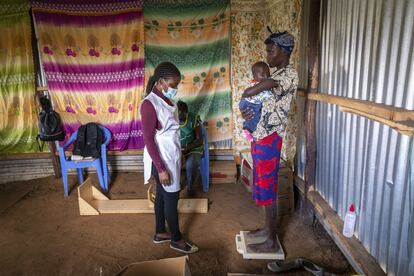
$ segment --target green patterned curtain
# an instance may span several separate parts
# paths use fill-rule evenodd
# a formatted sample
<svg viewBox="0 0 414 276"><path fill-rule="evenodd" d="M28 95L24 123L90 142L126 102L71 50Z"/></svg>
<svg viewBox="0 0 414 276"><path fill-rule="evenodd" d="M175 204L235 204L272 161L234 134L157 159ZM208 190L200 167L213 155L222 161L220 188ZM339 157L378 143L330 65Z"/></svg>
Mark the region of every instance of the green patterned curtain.
<svg viewBox="0 0 414 276"><path fill-rule="evenodd" d="M0 31L1 35L0 44L0 93L1 97L0 106L0 154L32 152L38 151L35 139L38 132L37 123L37 112L35 106L35 85L33 61L31 41L31 32L29 12L30 2L26 1L10 0L2 0L0 3Z"/></svg>
<svg viewBox="0 0 414 276"><path fill-rule="evenodd" d="M179 0L175 1L148 0L144 2L144 11L146 75L146 80L160 62L167 61L173 62L182 73L182 81L176 98L183 100L188 104L190 111L198 113L204 121L208 121L209 140L214 148L228 149L232 147L232 130L230 80L229 67L230 53L230 2L223 0L199 0L191 1Z"/></svg>

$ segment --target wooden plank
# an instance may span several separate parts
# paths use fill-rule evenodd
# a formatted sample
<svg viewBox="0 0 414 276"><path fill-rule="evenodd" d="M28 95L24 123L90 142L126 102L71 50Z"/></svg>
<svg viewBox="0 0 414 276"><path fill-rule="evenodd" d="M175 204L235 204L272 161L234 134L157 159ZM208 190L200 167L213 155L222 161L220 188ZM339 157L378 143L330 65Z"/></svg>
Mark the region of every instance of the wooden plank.
<svg viewBox="0 0 414 276"><path fill-rule="evenodd" d="M101 214L109 214L132 213L154 213L154 208L150 206L148 199L129 199L127 200L94 200L93 204ZM178 213L208 213L208 199L180 199L178 203Z"/></svg>
<svg viewBox="0 0 414 276"><path fill-rule="evenodd" d="M114 214L125 213L154 213L153 201L146 199L135 199L115 200L111 200L102 193L95 187L93 185L91 178L87 178L82 185L78 186L78 197L80 213L82 215ZM204 198L196 198L194 199L179 199L178 206L178 213L208 213L208 199ZM147 195L153 198L149 187Z"/></svg>
<svg viewBox="0 0 414 276"><path fill-rule="evenodd" d="M326 103L339 105L343 107L346 107L361 111L367 114L374 115L381 118L388 120L395 121L405 121L414 120L414 110L409 110L402 108L395 107L388 105L375 103L373 102L332 95L329 95L325 93L311 93L306 96L311 100L326 102Z"/></svg>
<svg viewBox="0 0 414 276"><path fill-rule="evenodd" d="M356 237L348 238L342 235L343 223L339 217L320 195L317 191L309 191L309 199L315 207L316 213L322 223L327 231L334 239L337 244L341 249L345 256L349 256L348 260L358 273L362 273L366 275L385 275L384 272L376 261L366 250L361 243Z"/></svg>
<svg viewBox="0 0 414 276"><path fill-rule="evenodd" d="M94 204L99 212L102 214L108 214L137 213L154 213L154 209L150 207L147 199L130 199L128 200L94 200Z"/></svg>
<svg viewBox="0 0 414 276"><path fill-rule="evenodd" d="M46 86L38 86L36 89L37 93L38 92L48 91L48 87Z"/></svg>
<svg viewBox="0 0 414 276"><path fill-rule="evenodd" d="M95 208L85 200L84 199L79 197L78 200L79 204L79 208L80 214L81 216L88 215L100 215L96 208Z"/></svg>
<svg viewBox="0 0 414 276"><path fill-rule="evenodd" d="M102 192L98 190L95 186L91 186L92 192L92 196L94 200L110 200L109 198L105 196Z"/></svg>
<svg viewBox="0 0 414 276"><path fill-rule="evenodd" d="M209 155L212 156L233 156L234 153L232 149L212 149L210 150L209 151Z"/></svg>
<svg viewBox="0 0 414 276"><path fill-rule="evenodd" d="M297 96L302 97L306 97L307 95L306 90L302 88L298 88L297 91Z"/></svg>
<svg viewBox="0 0 414 276"><path fill-rule="evenodd" d="M355 236L351 238L347 238L342 234L343 222L337 214L322 197L319 193L311 188L308 192L308 199L315 209L315 213L317 218L338 246L349 262L358 273L368 275L385 275L384 272L376 261L373 256L370 255L360 241ZM303 180L296 176L295 179L295 185L301 193L303 197L305 184Z"/></svg>
<svg viewBox="0 0 414 276"><path fill-rule="evenodd" d="M139 155L139 156L143 155L143 150L127 150L123 151L110 151L109 150L108 155L133 155L131 156Z"/></svg>
<svg viewBox="0 0 414 276"><path fill-rule="evenodd" d="M210 164L210 179L211 183L234 183L236 182L237 174L237 170L236 163L233 161L211 161Z"/></svg>
<svg viewBox="0 0 414 276"><path fill-rule="evenodd" d="M82 185L78 186L77 191L78 189L78 199L80 215L99 215L98 211L93 204L94 199L93 196L92 183L91 178L87 178Z"/></svg>
<svg viewBox="0 0 414 276"><path fill-rule="evenodd" d="M318 89L319 69L319 28L321 0L312 0L310 3L309 18L308 27L309 25L308 38L308 85L307 94L316 93ZM305 200L307 197L307 188L315 184L316 162L317 147L316 140L316 102L306 98L305 103L305 130L306 152L305 177Z"/></svg>
<svg viewBox="0 0 414 276"><path fill-rule="evenodd" d="M55 142L48 142L49 152L50 150L50 155L54 170L54 173L56 178L60 178L61 176L60 164L60 160L58 155L58 151Z"/></svg>
<svg viewBox="0 0 414 276"><path fill-rule="evenodd" d="M6 160L23 160L42 159L50 159L50 153L46 152L41 152L43 153L22 153L10 154L6 154L0 155L0 159L1 161Z"/></svg>
<svg viewBox="0 0 414 276"><path fill-rule="evenodd" d="M179 199L178 206L178 212L181 213L207 213L208 211L208 199L206 198L194 198L192 199Z"/></svg>
<svg viewBox="0 0 414 276"><path fill-rule="evenodd" d="M235 155L233 156L235 164L239 166L240 164L241 166L241 159L240 155Z"/></svg>
<svg viewBox="0 0 414 276"><path fill-rule="evenodd" d="M163 276L161 275L178 276L190 276L191 274L188 264L188 256L179 257L164 259L148 261L139 262L130 264L122 270L117 275L127 276L146 275L156 275Z"/></svg>
<svg viewBox="0 0 414 276"><path fill-rule="evenodd" d="M341 106L340 109L341 111L357 115L362 116L367 118L378 122L389 126L402 134L410 136L414 136L414 121L403 122L399 122L388 120L378 116L369 114L355 109Z"/></svg>

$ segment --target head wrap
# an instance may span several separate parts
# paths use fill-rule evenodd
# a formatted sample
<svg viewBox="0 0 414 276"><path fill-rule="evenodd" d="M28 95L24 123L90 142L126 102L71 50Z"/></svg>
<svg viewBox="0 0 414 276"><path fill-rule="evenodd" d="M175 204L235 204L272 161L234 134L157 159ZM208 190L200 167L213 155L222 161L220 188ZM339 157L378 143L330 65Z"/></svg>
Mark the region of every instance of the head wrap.
<svg viewBox="0 0 414 276"><path fill-rule="evenodd" d="M282 32L279 32L273 33L265 40L265 44L273 44L281 48L286 51L289 57L290 57L294 47L294 38L291 34L286 31ZM268 26L268 30L271 32L270 28Z"/></svg>

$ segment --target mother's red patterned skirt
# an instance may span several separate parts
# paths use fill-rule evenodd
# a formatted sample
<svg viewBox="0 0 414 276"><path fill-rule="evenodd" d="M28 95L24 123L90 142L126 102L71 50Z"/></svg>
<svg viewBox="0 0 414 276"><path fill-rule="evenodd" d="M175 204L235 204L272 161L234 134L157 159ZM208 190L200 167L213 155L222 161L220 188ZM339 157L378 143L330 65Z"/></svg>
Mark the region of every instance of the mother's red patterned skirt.
<svg viewBox="0 0 414 276"><path fill-rule="evenodd" d="M253 186L252 195L257 205L262 206L270 205L276 201L279 165L282 143L282 138L275 132L260 140L253 142L251 146L251 150L253 161Z"/></svg>

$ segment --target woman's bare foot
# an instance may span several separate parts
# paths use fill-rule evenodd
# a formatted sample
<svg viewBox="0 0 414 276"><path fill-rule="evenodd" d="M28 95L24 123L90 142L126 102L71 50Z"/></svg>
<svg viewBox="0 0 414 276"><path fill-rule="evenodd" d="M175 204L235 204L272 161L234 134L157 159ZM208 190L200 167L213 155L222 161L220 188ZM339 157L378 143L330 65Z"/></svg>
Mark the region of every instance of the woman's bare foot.
<svg viewBox="0 0 414 276"><path fill-rule="evenodd" d="M248 247L251 251L259 253L262 252L276 252L280 250L279 246L275 240L270 240L272 239L267 238L264 242L255 244L248 244Z"/></svg>
<svg viewBox="0 0 414 276"><path fill-rule="evenodd" d="M258 229L250 231L247 233L247 237L251 238L262 237L267 236L268 234L266 229L264 228L260 229Z"/></svg>

